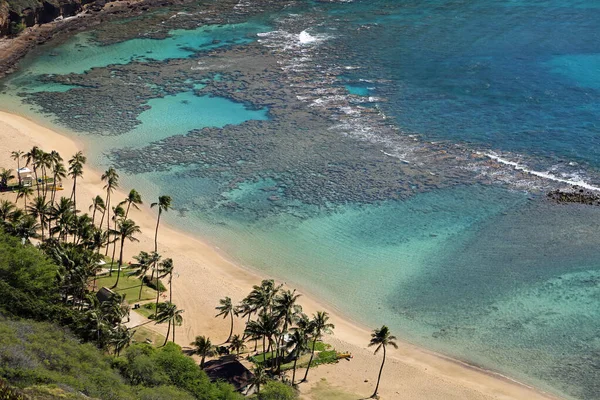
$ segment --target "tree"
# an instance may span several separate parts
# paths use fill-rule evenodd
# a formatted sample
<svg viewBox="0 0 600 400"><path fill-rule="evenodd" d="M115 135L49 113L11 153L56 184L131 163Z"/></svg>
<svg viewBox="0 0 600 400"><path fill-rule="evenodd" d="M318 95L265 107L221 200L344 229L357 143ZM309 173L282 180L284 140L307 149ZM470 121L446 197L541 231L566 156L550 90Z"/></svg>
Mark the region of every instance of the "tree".
<svg viewBox="0 0 600 400"><path fill-rule="evenodd" d="M10 218L11 215L15 209L15 205L11 202L8 200L2 199L4 200L0 200L0 219L1 219L3 223L7 222Z"/></svg>
<svg viewBox="0 0 600 400"><path fill-rule="evenodd" d="M113 167L109 167L101 177L102 181L106 182L104 188L106 191L106 195L105 206L100 223L100 227L102 227L103 222L106 216L107 220L107 231L111 230L109 220L110 215L106 215L106 213L110 213L110 201L112 192L118 187L119 177L116 171ZM108 252L108 246L107 246L105 256Z"/></svg>
<svg viewBox="0 0 600 400"><path fill-rule="evenodd" d="M39 197L40 193L38 181L38 168L40 160L42 156L43 151L36 146L34 146L29 152L24 155L26 159L26 166L31 165L32 166L35 178L37 191Z"/></svg>
<svg viewBox="0 0 600 400"><path fill-rule="evenodd" d="M50 203L53 205L55 201L56 197L56 193L58 188L57 183L62 181L67 175L67 171L64 166L62 162L62 158L57 153L53 151L52 153L56 153L55 160L54 164L52 168L53 178L53 185L54 185Z"/></svg>
<svg viewBox="0 0 600 400"><path fill-rule="evenodd" d="M231 337L230 342L230 349L235 351L236 352L236 356L239 357L240 351L241 351L246 348L244 341L240 336L236 334Z"/></svg>
<svg viewBox="0 0 600 400"><path fill-rule="evenodd" d="M24 202L24 209L27 210L27 198L32 195L33 195L33 189L30 187L24 187L22 186L18 188L17 193L17 201L22 198L23 198Z"/></svg>
<svg viewBox="0 0 600 400"><path fill-rule="evenodd" d="M105 208L105 204L104 201L100 195L98 195L92 199L92 203L89 208L89 211L92 211L92 222L94 225L95 221L95 216L97 211L104 212Z"/></svg>
<svg viewBox="0 0 600 400"><path fill-rule="evenodd" d="M50 227L50 235L52 236L57 233L59 234L59 239L66 241L68 233L73 223L75 216L73 212L73 204L71 200L62 196L58 203L51 207L50 213L51 215L51 221L54 221L54 227Z"/></svg>
<svg viewBox="0 0 600 400"><path fill-rule="evenodd" d="M173 328L172 341L175 342L175 327L182 325L183 319L182 314L184 310L179 310L175 304L168 302L160 303L156 313L155 318L156 324L160 324L168 322L168 328L167 332L163 346L167 343L171 329L171 325Z"/></svg>
<svg viewBox="0 0 600 400"><path fill-rule="evenodd" d="M23 151L18 150L20 151L12 151L11 154L11 158L17 162L17 171L18 183L20 187L22 185L22 181L21 177L19 173L21 168L20 163L21 157L22 159L24 155Z"/></svg>
<svg viewBox="0 0 600 400"><path fill-rule="evenodd" d="M41 240L43 241L45 236L44 234L45 230L45 226L47 221L47 215L49 211L49 205L42 196L37 196L34 200L28 207L28 211L33 218L39 218L40 222L41 230Z"/></svg>
<svg viewBox="0 0 600 400"><path fill-rule="evenodd" d="M225 343L229 342L231 338L233 333L234 319L234 308L230 297L226 297L219 300L220 306L215 307L219 312L215 317L223 316L224 320L228 315L231 318L230 331L229 335Z"/></svg>
<svg viewBox="0 0 600 400"><path fill-rule="evenodd" d="M254 340L262 339L263 346L262 353L267 353L271 350L272 337L276 332L278 323L276 319L273 315L265 312L261 312L256 320L250 321L246 326L246 333ZM268 339L269 345L267 348L266 342Z"/></svg>
<svg viewBox="0 0 600 400"><path fill-rule="evenodd" d="M124 243L126 239L132 242L140 241L133 235L135 235L141 232L140 228L135 223L135 222L129 219L127 219L118 221L118 226L117 233L120 240L120 252L118 268L117 277L115 284L110 288L112 289L116 288L119 282L121 270L123 262L123 255Z"/></svg>
<svg viewBox="0 0 600 400"><path fill-rule="evenodd" d="M171 258L167 258L161 262L160 267L161 277L164 277L169 276L169 301L172 302L172 282L174 267L173 261Z"/></svg>
<svg viewBox="0 0 600 400"><path fill-rule="evenodd" d="M251 385L252 386L256 386L257 392L260 396L260 386L266 384L268 380L268 377L266 371L262 365L256 365L253 369L252 371L253 375L250 381Z"/></svg>
<svg viewBox="0 0 600 400"><path fill-rule="evenodd" d="M307 342L307 337L306 332L302 329L296 328L290 336L289 340L286 344L287 349L293 349L294 355L294 359L292 381L292 385L294 385L296 372L297 362L302 353L308 349Z"/></svg>
<svg viewBox="0 0 600 400"><path fill-rule="evenodd" d="M78 151L69 161L68 175L72 177L73 181L72 193L70 198L73 203L73 209L75 214L77 213L76 204L76 191L77 179L83 177L83 167L87 160L87 159L81 151Z"/></svg>
<svg viewBox="0 0 600 400"><path fill-rule="evenodd" d="M294 321L294 316L302 312L302 306L295 304L301 295L296 293L296 291L285 290L275 297L274 302L273 310L278 319L283 322L281 334L277 343L277 356L276 361L278 374L280 372L281 360L279 353L280 348L283 346L283 339L285 334L287 334L288 328Z"/></svg>
<svg viewBox="0 0 600 400"><path fill-rule="evenodd" d="M139 209L139 205L143 204L141 197L141 196L135 189L131 189L126 199L122 202L121 201L120 205L128 204L127 205L125 213L125 218L127 218L131 206L133 205L135 209Z"/></svg>
<svg viewBox="0 0 600 400"><path fill-rule="evenodd" d="M14 176L12 173L12 169L6 169L2 168L2 172L0 172L0 190L4 190L8 189L8 181L14 178Z"/></svg>
<svg viewBox="0 0 600 400"><path fill-rule="evenodd" d="M380 349L383 348L383 358L379 373L376 387L373 394L370 398L376 398L380 382L381 376L385 362L386 358L386 347L389 345L398 348L398 347L395 341L397 338L390 334L389 328L384 325L379 329L375 329L371 335L371 339L368 347L377 346L373 354L377 354Z"/></svg>
<svg viewBox="0 0 600 400"><path fill-rule="evenodd" d="M288 385L282 382L274 380L268 380L263 386L261 392L253 399L258 400L294 400L298 398L298 396L294 389Z"/></svg>
<svg viewBox="0 0 600 400"><path fill-rule="evenodd" d="M113 215L112 219L114 224L114 230L110 231L109 234L111 233L115 236L112 242L113 244L113 249L111 261L111 266L109 272L109 276L112 276L112 273L114 262L118 237L117 223L124 217L124 211L122 207L118 206L113 208Z"/></svg>
<svg viewBox="0 0 600 400"><path fill-rule="evenodd" d="M194 348L194 354L201 356L200 368L203 369L206 357L211 357L216 355L216 348L211 344L210 338L206 338L205 336L197 336L191 344Z"/></svg>
<svg viewBox="0 0 600 400"><path fill-rule="evenodd" d="M46 153L42 151L40 155L39 164L42 174L42 182L41 180L42 186L43 198L46 199L47 193L47 171L51 169L53 164L53 157L51 153Z"/></svg>
<svg viewBox="0 0 600 400"><path fill-rule="evenodd" d="M140 287L139 291L138 300L140 300L144 283L144 279L146 276L148 271L152 265L151 260L151 255L145 251L141 251L138 256L134 256L137 262L137 270L131 274L136 275L140 280Z"/></svg>
<svg viewBox="0 0 600 400"><path fill-rule="evenodd" d="M172 208L172 198L169 196L159 196L158 202L151 204L151 209L158 205L158 212L157 223L155 231L155 237L154 241L155 243L155 247L154 251L157 252L157 238L160 221L162 212L166 212Z"/></svg>
<svg viewBox="0 0 600 400"><path fill-rule="evenodd" d="M8 231L22 240L22 245L29 241L30 238L38 238L37 231L39 228L35 218L29 215L25 215L17 221L15 223Z"/></svg>
<svg viewBox="0 0 600 400"><path fill-rule="evenodd" d="M307 379L308 373L314 356L315 348L317 340L321 339L323 334L330 334L335 327L334 325L328 322L329 316L327 312L323 312L319 311L316 315L313 315L313 319L311 322L311 328L313 340L312 344L311 355L304 378L302 380L304 383Z"/></svg>

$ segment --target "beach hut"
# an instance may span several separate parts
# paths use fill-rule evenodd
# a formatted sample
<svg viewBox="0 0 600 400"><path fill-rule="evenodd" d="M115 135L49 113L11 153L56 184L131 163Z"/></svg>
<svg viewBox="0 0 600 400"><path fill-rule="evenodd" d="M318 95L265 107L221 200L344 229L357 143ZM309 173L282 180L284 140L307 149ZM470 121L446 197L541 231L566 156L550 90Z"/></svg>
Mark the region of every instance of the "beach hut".
<svg viewBox="0 0 600 400"><path fill-rule="evenodd" d="M25 167L18 169L18 173L22 186L26 187L30 187L34 185L33 184L34 179L32 173L32 172L29 168Z"/></svg>
<svg viewBox="0 0 600 400"><path fill-rule="evenodd" d="M227 382L233 386L237 392L243 392L248 389L253 376L252 372L246 368L243 364L238 361L235 356L226 356L217 360L213 360L205 362L204 370L212 382L221 381Z"/></svg>

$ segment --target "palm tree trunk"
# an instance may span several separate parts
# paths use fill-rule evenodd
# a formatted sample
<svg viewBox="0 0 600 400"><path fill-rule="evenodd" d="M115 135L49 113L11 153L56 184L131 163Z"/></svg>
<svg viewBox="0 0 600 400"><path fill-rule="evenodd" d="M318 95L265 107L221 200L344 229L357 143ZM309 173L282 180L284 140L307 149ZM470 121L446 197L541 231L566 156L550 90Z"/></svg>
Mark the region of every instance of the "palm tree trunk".
<svg viewBox="0 0 600 400"><path fill-rule="evenodd" d="M162 210L159 208L157 223L155 231L155 237L154 241L155 247L154 251L157 252L157 238L159 226Z"/></svg>
<svg viewBox="0 0 600 400"><path fill-rule="evenodd" d="M171 320L169 320L168 325L168 330L166 335L165 342L164 341L163 346L165 346L167 344L170 333L171 327Z"/></svg>
<svg viewBox="0 0 600 400"><path fill-rule="evenodd" d="M22 180L21 176L19 172L20 168L20 157L17 157L17 167L18 165L17 174L19 187L23 186L22 185Z"/></svg>
<svg viewBox="0 0 600 400"><path fill-rule="evenodd" d="M204 367L205 359L206 355L204 354L202 354L200 365L200 368L203 369Z"/></svg>
<svg viewBox="0 0 600 400"><path fill-rule="evenodd" d="M141 281L139 293L138 300L141 300L141 296L144 283L144 279L145 275L143 277L142 275Z"/></svg>
<svg viewBox="0 0 600 400"><path fill-rule="evenodd" d="M95 223L95 216L97 208L95 204L93 206L93 212L92 225L96 224Z"/></svg>
<svg viewBox="0 0 600 400"><path fill-rule="evenodd" d="M378 388L379 386L382 373L386 358L386 347L387 346L383 345L383 358L379 373L378 378L377 384L374 392L371 398L376 398L377 396Z"/></svg>
<svg viewBox="0 0 600 400"><path fill-rule="evenodd" d="M229 336L226 342L227 343L229 342L232 336L234 324L233 312L231 311L230 310L231 323L230 327L230 331Z"/></svg>
<svg viewBox="0 0 600 400"><path fill-rule="evenodd" d="M158 310L159 299L160 293L160 289L159 284L160 286L159 276L157 272L156 277L156 289L157 293L156 302L156 309Z"/></svg>
<svg viewBox="0 0 600 400"><path fill-rule="evenodd" d="M43 215L44 214L40 213L39 218L40 218L41 232L41 237L42 243L44 240L44 226Z"/></svg>
<svg viewBox="0 0 600 400"><path fill-rule="evenodd" d="M40 190L38 180L37 168L35 166L34 169L34 174L36 182L36 188L38 196L39 198L40 194Z"/></svg>
<svg viewBox="0 0 600 400"><path fill-rule="evenodd" d="M172 303L172 272L170 273L169 282L169 302Z"/></svg>
<svg viewBox="0 0 600 400"><path fill-rule="evenodd" d="M117 279L115 283L111 288L112 289L116 288L119 282L121 269L122 262L123 256L123 248L125 237L126 236L122 236L121 239L120 255L119 260L117 276Z"/></svg>
<svg viewBox="0 0 600 400"><path fill-rule="evenodd" d="M107 232L111 231L110 230L110 192L108 192L107 195L107 201L105 211L107 222ZM106 246L105 257L108 253L109 245Z"/></svg>
<svg viewBox="0 0 600 400"><path fill-rule="evenodd" d="M176 325L177 324L173 323L172 332L172 342L175 343L175 335Z"/></svg>
<svg viewBox="0 0 600 400"><path fill-rule="evenodd" d="M74 174L75 175L73 179L72 195L74 212L76 215L76 186L77 176Z"/></svg>
<svg viewBox="0 0 600 400"><path fill-rule="evenodd" d="M295 378L296 372L296 368L298 359L300 356L300 347L298 343L297 346L298 348L296 352L296 358L295 356L293 367L292 386L294 385Z"/></svg>
<svg viewBox="0 0 600 400"><path fill-rule="evenodd" d="M317 338L315 337L313 341L312 352L311 350L311 355L304 378L303 377L302 382L305 382L307 379L308 374L314 355L314 353L316 345Z"/></svg>
<svg viewBox="0 0 600 400"><path fill-rule="evenodd" d="M112 273L112 266L114 263L115 254L116 250L117 241L116 239L113 243L112 261L111 262L111 271ZM115 230L116 232L117 225L115 220ZM109 272L109 276L111 276L111 272L110 274Z"/></svg>

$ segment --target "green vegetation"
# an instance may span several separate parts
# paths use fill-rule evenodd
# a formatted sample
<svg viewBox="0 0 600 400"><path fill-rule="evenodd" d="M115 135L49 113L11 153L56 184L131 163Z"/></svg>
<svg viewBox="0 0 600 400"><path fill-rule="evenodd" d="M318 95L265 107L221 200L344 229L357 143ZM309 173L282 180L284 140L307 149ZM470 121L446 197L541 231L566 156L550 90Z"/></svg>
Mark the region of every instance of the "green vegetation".
<svg viewBox="0 0 600 400"><path fill-rule="evenodd" d="M182 324L182 311L170 301L158 304L155 323L169 323L167 338L143 328L128 329L123 322L128 319L130 308L125 299L154 299L156 292L142 283L149 271L158 278L168 277L172 280L174 267L171 259L160 261L160 255L154 251L149 263L124 268L123 248L126 241L136 241L140 231L135 222L126 217L129 207L141 204L141 198L135 190L121 203L111 208L111 195L118 184L118 176L112 167L104 174L106 199L101 202L96 198L90 208L95 213L91 217L77 209L76 197L77 179L82 177L86 157L79 152L69 160L68 175L74 179L70 197L56 198L55 184L67 175L63 160L56 152L46 153L34 146L29 152L13 152L13 159L32 168L36 184L32 187L19 186L18 193L26 212L7 200L0 200L0 378L8 382L0 388L4 397L15 398L14 386L35 399L207 399L241 399L229 384L212 383L204 372L175 343L166 343L171 335L174 342L176 327ZM111 251L111 267L118 251L117 270L111 268L108 276L98 276L102 262ZM0 181L4 187L12 173L4 169ZM96 294L94 288L110 286L115 291ZM96 212L101 212L100 226L96 225ZM162 341L160 349L144 342L149 341L155 344ZM31 244L31 239L41 239L38 247ZM51 175L52 179L37 179Z"/></svg>
<svg viewBox="0 0 600 400"><path fill-rule="evenodd" d="M112 288L116 282L117 278L116 273L111 276L104 276L98 277L96 284L97 288L106 287L110 288L117 293L124 295L126 300L130 302L137 302L141 280L133 276L127 275L128 270L124 270L117 286ZM141 301L153 299L155 295L155 291L148 288L144 287L142 291Z"/></svg>
<svg viewBox="0 0 600 400"><path fill-rule="evenodd" d="M298 398L296 391L291 387L281 382L270 380L263 386L259 394L252 396L252 399L261 400L293 400Z"/></svg>

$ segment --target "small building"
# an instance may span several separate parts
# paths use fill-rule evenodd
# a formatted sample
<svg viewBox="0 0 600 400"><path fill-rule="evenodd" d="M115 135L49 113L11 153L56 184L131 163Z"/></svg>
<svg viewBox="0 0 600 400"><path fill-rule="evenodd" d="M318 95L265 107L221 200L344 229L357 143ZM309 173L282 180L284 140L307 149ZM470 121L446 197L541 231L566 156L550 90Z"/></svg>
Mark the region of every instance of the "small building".
<svg viewBox="0 0 600 400"><path fill-rule="evenodd" d="M232 356L226 356L216 360L207 361L204 365L204 370L212 382L221 381L231 384L237 392L244 392L250 386L253 375L251 371L246 368L243 364L239 362L235 356L231 355Z"/></svg>
<svg viewBox="0 0 600 400"><path fill-rule="evenodd" d="M29 187L33 186L34 178L30 169L26 167L25 167L18 169L18 177L21 181L21 185L25 187Z"/></svg>
<svg viewBox="0 0 600 400"><path fill-rule="evenodd" d="M112 297L116 295L116 293L110 289L106 287L102 287L96 294L97 300L98 298L99 303L103 303L112 299Z"/></svg>

